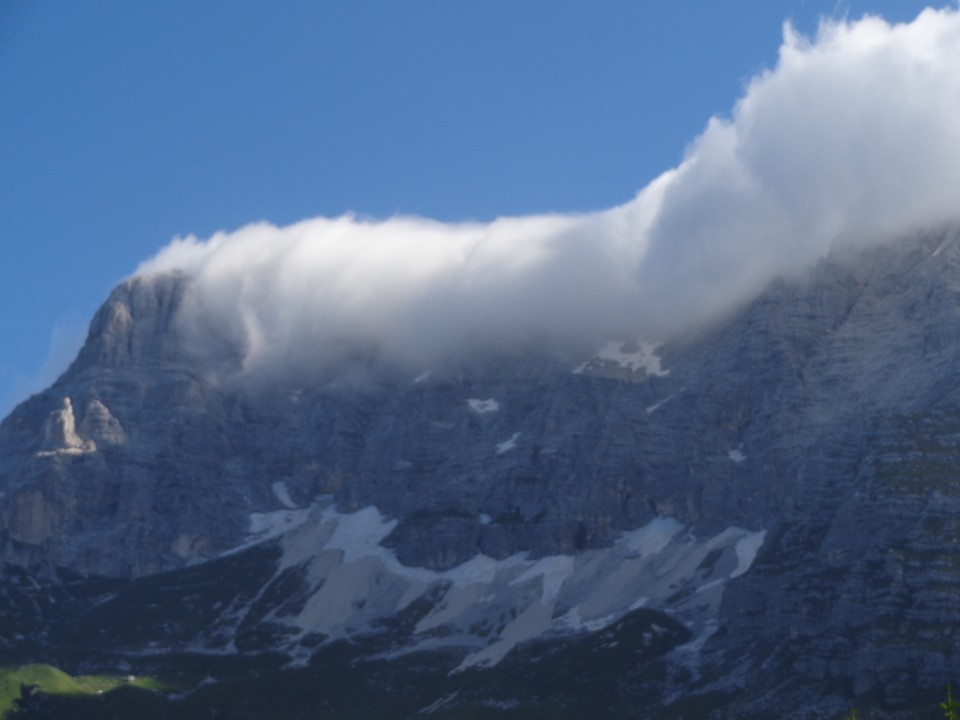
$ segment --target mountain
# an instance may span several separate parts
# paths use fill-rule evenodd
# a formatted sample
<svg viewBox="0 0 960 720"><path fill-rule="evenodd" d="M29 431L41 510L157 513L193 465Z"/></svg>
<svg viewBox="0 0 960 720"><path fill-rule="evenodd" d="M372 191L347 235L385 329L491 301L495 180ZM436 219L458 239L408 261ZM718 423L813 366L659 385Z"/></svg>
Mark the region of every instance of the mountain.
<svg viewBox="0 0 960 720"><path fill-rule="evenodd" d="M577 717L604 709L608 717L838 717L853 703L882 717L919 717L960 674L958 539L960 535L960 232L947 228L824 259L802 277L775 280L758 297L721 321L656 345L634 337L558 350L539 343L446 357L425 368L392 363L370 346L351 347L340 364L309 377L245 377L242 349L226 331L199 347L179 330L192 278L179 272L135 277L121 284L97 313L79 357L52 387L19 405L0 425L0 652L8 662L45 661L74 671L114 669L179 677L185 688L179 697L151 699L157 717L200 717L216 706L242 716L336 717L432 713L439 717ZM70 710L96 718L96 704Z"/></svg>

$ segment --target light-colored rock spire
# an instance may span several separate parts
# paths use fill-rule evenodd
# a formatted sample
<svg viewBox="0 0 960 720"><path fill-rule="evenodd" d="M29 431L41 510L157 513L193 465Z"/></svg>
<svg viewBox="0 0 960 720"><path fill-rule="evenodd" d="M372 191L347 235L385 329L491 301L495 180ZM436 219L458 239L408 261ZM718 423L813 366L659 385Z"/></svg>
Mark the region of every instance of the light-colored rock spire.
<svg viewBox="0 0 960 720"><path fill-rule="evenodd" d="M111 445L123 445L126 441L126 434L122 426L105 405L98 399L91 399L87 405L85 413L79 427L80 434L86 438L90 438L89 442L93 442L100 447Z"/></svg>
<svg viewBox="0 0 960 720"><path fill-rule="evenodd" d="M50 413L44 425L44 433L41 454L79 454L96 451L96 444L91 440L86 440L77 435L75 418L72 403L69 397L63 397L60 408Z"/></svg>

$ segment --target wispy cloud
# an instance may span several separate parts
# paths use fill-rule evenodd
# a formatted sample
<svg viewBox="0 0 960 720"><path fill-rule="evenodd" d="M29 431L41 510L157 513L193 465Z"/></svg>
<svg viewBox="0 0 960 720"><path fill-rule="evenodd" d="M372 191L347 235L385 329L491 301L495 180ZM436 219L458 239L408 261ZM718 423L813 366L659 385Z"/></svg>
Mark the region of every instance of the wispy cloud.
<svg viewBox="0 0 960 720"><path fill-rule="evenodd" d="M57 322L51 332L46 354L39 370L34 374L14 373L11 390L6 397L0 397L0 419L6 416L15 405L31 395L41 391L53 383L76 356L86 336L86 320L78 315L71 315Z"/></svg>

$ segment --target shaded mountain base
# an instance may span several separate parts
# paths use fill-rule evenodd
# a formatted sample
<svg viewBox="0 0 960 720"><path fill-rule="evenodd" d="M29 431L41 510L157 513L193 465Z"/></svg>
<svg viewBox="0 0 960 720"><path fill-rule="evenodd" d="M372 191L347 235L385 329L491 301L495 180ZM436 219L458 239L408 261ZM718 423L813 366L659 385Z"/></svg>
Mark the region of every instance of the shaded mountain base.
<svg viewBox="0 0 960 720"><path fill-rule="evenodd" d="M261 636L274 625L263 621L253 591L276 558L277 548L262 546L205 565L132 581L81 578L61 570L0 567L0 655L3 663L54 662L75 676L95 674L153 676L176 691L164 694L125 687L98 697L65 696L30 688L16 717L25 718L270 718L516 718L649 718L656 720L707 718L722 720L779 717L841 718L845 709L856 703L862 717L918 720L935 717L944 684L929 668L920 670L896 692L856 692L854 678L837 675L829 681L798 671L800 659L818 657L815 648L805 653L794 638L790 650L751 642L744 672L736 670L741 661L707 646L698 654L688 628L663 612L642 607L599 631L544 636L519 645L497 665L454 672L467 652L459 647L397 655L426 609L415 606L361 634L334 643L317 636L315 650L303 667L291 667L288 654L267 651L276 638ZM251 650L236 652L222 645L217 609L237 594L249 600L251 623L241 623L231 640ZM719 628L717 638L738 631L734 623ZM297 586L283 586L284 592L296 594Z"/></svg>
<svg viewBox="0 0 960 720"><path fill-rule="evenodd" d="M335 642L321 649L306 668L282 669L279 656L227 657L189 655L140 657L136 668L193 689L180 696L136 691L130 688L99 697L79 697L32 692L14 717L23 718L57 717L84 718L244 718L402 718L427 715L438 718L576 718L599 712L605 717L649 717L651 707L659 703L671 670L664 656L690 636L686 629L658 611L638 610L606 630L565 639L539 641L523 646L496 667L450 674L461 658L458 652L415 653L394 659L363 660L369 649L362 643Z"/></svg>

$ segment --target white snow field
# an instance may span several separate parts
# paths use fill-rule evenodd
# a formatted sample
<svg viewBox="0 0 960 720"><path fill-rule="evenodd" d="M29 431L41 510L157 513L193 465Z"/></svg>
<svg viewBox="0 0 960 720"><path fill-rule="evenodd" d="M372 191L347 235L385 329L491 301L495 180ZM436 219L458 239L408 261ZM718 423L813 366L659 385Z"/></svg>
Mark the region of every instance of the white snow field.
<svg viewBox="0 0 960 720"><path fill-rule="evenodd" d="M382 542L398 524L372 506L347 514L338 512L328 496L306 509L252 514L249 546L271 538L280 544L283 554L275 574L299 572L308 588L306 601L294 612L275 609L266 619L289 626L294 631L284 649L302 664L313 651L300 642L321 632L331 640L372 632L375 623L407 608L419 598L432 603L416 625L412 642L392 654L450 646L467 651L460 668L497 664L516 644L543 635L602 629L638 607L664 610L686 624L697 639L705 640L716 628L720 601L727 583L750 569L766 533L731 527L711 537L696 537L689 528L671 517L658 517L639 529L623 533L612 546L576 554L531 558L524 552L499 560L480 554L446 572L406 566ZM233 607L230 614L237 623L247 610ZM691 643L684 652L696 650Z"/></svg>

